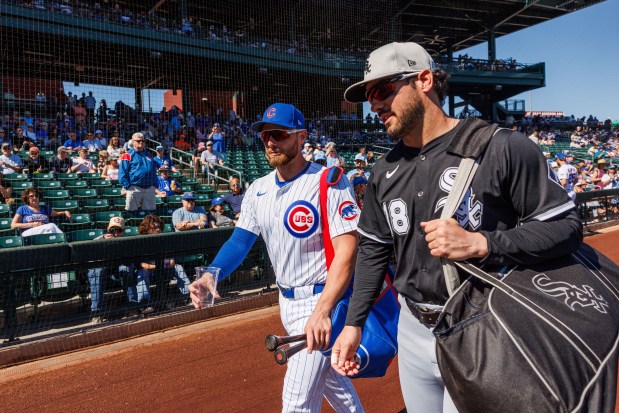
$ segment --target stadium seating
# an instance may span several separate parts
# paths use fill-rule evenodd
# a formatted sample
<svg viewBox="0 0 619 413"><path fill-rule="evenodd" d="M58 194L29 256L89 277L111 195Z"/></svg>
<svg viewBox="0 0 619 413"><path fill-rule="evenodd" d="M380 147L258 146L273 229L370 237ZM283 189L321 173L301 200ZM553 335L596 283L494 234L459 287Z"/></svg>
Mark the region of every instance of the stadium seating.
<svg viewBox="0 0 619 413"><path fill-rule="evenodd" d="M91 226L93 222L92 223L91 215L86 213L78 213L76 214L72 214L71 221L61 223L61 226L64 232L65 231L83 229L87 228Z"/></svg>
<svg viewBox="0 0 619 413"><path fill-rule="evenodd" d="M38 234L26 237L23 236L25 245L45 245L61 243L66 243L65 233L47 233L45 234Z"/></svg>
<svg viewBox="0 0 619 413"><path fill-rule="evenodd" d="M99 228L94 228L90 229L86 229L69 231L65 233L67 241L70 242L84 241L93 240L98 237L104 234L104 230Z"/></svg>
<svg viewBox="0 0 619 413"><path fill-rule="evenodd" d="M23 246L23 240L21 236L4 236L0 237L0 249L13 248L19 247Z"/></svg>
<svg viewBox="0 0 619 413"><path fill-rule="evenodd" d="M12 218L6 217L8 218L0 218L0 236L6 236L13 235L15 234L15 230L11 228Z"/></svg>
<svg viewBox="0 0 619 413"><path fill-rule="evenodd" d="M67 180L64 186L65 188L73 191L81 189L87 189L88 187L88 182L81 180L76 180L78 179L74 180Z"/></svg>
<svg viewBox="0 0 619 413"><path fill-rule="evenodd" d="M38 189L43 190L41 191L50 190L62 189L62 183L59 181L36 181L35 183Z"/></svg>
<svg viewBox="0 0 619 413"><path fill-rule="evenodd" d="M119 211L99 211L94 214L94 223L96 228L106 228L109 222L112 217L123 217L123 212Z"/></svg>
<svg viewBox="0 0 619 413"><path fill-rule="evenodd" d="M122 235L125 237L130 236L134 236L138 235L138 226L125 226L125 227L124 231Z"/></svg>
<svg viewBox="0 0 619 413"><path fill-rule="evenodd" d="M50 204L53 209L59 211L63 211L67 210L71 212L77 211L79 207L79 205L77 200L69 199L65 199L61 200L54 200L50 201Z"/></svg>
<svg viewBox="0 0 619 413"><path fill-rule="evenodd" d="M84 200L82 207L82 211L90 213L91 212L96 212L108 209L110 205L108 199L104 198L100 199L101 198L89 198Z"/></svg>
<svg viewBox="0 0 619 413"><path fill-rule="evenodd" d="M57 190L49 190L43 191L43 195L44 199L51 200L67 200L70 198L70 194L68 190L64 189L59 189Z"/></svg>
<svg viewBox="0 0 619 413"><path fill-rule="evenodd" d="M7 204L0 204L0 217L7 217L12 216L12 210L11 205Z"/></svg>
<svg viewBox="0 0 619 413"><path fill-rule="evenodd" d="M76 189L72 190L73 196L73 198L80 200L81 199L89 199L96 198L98 195L98 191L95 189L86 188L84 189Z"/></svg>

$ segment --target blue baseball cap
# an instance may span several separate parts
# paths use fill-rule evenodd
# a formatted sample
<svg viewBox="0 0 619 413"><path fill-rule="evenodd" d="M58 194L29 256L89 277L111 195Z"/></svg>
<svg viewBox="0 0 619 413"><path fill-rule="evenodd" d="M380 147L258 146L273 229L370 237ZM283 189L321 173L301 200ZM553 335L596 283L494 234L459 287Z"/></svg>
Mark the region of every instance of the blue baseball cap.
<svg viewBox="0 0 619 413"><path fill-rule="evenodd" d="M224 199L220 197L215 197L211 202L210 210L211 208L212 210L214 206L220 205L224 203Z"/></svg>
<svg viewBox="0 0 619 413"><path fill-rule="evenodd" d="M291 129L305 129L305 122L303 114L295 107L293 105L281 103L275 103L265 110L261 121L256 122L252 124L251 128L256 131L261 131L264 125L268 123Z"/></svg>
<svg viewBox="0 0 619 413"><path fill-rule="evenodd" d="M352 183L353 187L364 184L367 184L367 180L365 177L361 176L357 176L353 179Z"/></svg>
<svg viewBox="0 0 619 413"><path fill-rule="evenodd" d="M183 200L195 200L195 197L193 192L187 192L183 194L182 199Z"/></svg>
<svg viewBox="0 0 619 413"><path fill-rule="evenodd" d="M314 154L314 161L321 160L326 160L326 155L321 151L320 151Z"/></svg>
<svg viewBox="0 0 619 413"><path fill-rule="evenodd" d="M557 153L556 155L556 159L566 159L566 155L563 153Z"/></svg>

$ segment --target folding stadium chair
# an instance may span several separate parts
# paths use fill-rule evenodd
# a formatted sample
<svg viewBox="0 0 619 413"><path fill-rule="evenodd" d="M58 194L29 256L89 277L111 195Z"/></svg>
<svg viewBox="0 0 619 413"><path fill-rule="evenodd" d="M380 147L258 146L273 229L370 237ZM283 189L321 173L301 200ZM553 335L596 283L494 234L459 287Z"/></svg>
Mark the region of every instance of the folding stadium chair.
<svg viewBox="0 0 619 413"><path fill-rule="evenodd" d="M79 175L75 173L58 173L55 175L56 179L64 183L65 186L70 182L79 180Z"/></svg>
<svg viewBox="0 0 619 413"><path fill-rule="evenodd" d="M12 183L22 181L26 181L30 178L27 174L23 174L12 173L4 175L3 179Z"/></svg>
<svg viewBox="0 0 619 413"><path fill-rule="evenodd" d="M4 237L0 237L0 249L13 248L23 246L23 240L21 236L2 236Z"/></svg>
<svg viewBox="0 0 619 413"><path fill-rule="evenodd" d="M134 236L138 235L138 226L125 226L124 231L122 235L124 237Z"/></svg>
<svg viewBox="0 0 619 413"><path fill-rule="evenodd" d="M101 175L98 173L95 172L91 173L84 173L78 174L81 180L91 181L94 180L99 180L101 179Z"/></svg>
<svg viewBox="0 0 619 413"><path fill-rule="evenodd" d="M14 182L12 183L13 191L17 191L22 192L26 189L32 188L34 187L34 183L30 181L17 181L19 182Z"/></svg>
<svg viewBox="0 0 619 413"><path fill-rule="evenodd" d="M62 243L66 242L65 233L47 233L45 234L38 234L26 237L23 237L25 245L46 245Z"/></svg>
<svg viewBox="0 0 619 413"><path fill-rule="evenodd" d="M215 189L212 185L206 184L197 184L195 188L195 192L199 194L202 193L207 194L211 196L215 193Z"/></svg>
<svg viewBox="0 0 619 413"><path fill-rule="evenodd" d="M91 188L100 190L101 189L106 188L110 188L112 187L112 183L108 180L102 179L97 179L99 180L94 180L90 181L90 184Z"/></svg>
<svg viewBox="0 0 619 413"><path fill-rule="evenodd" d="M68 242L72 242L93 240L98 237L104 234L106 232L102 229L98 228L87 229L75 230L67 232L65 234Z"/></svg>
<svg viewBox="0 0 619 413"><path fill-rule="evenodd" d="M101 211L94 214L94 223L96 228L107 228L108 223L112 217L123 217L123 211Z"/></svg>
<svg viewBox="0 0 619 413"><path fill-rule="evenodd" d="M176 196L170 196L166 197L167 201L167 205L176 209L182 206L182 198L181 194Z"/></svg>
<svg viewBox="0 0 619 413"><path fill-rule="evenodd" d="M87 189L76 189L72 190L72 194L73 198L78 199L89 199L96 198L98 195L98 191L95 189L85 188Z"/></svg>
<svg viewBox="0 0 619 413"><path fill-rule="evenodd" d="M204 206L204 207L208 206L211 201L211 199L210 195L206 194L195 194L195 197L196 205Z"/></svg>
<svg viewBox="0 0 619 413"><path fill-rule="evenodd" d="M61 223L61 226L64 232L74 230L84 229L88 228L93 225L92 219L90 214L84 213L78 213L76 214L72 214L72 219L69 221Z"/></svg>
<svg viewBox="0 0 619 413"><path fill-rule="evenodd" d="M53 181L54 179L54 175L50 173L38 173L32 175L31 180L35 182L46 181Z"/></svg>
<svg viewBox="0 0 619 413"><path fill-rule="evenodd" d="M65 189L63 190L57 189L59 190L49 190L43 191L43 193L44 199L52 201L53 200L66 200L70 198L70 196L69 191Z"/></svg>
<svg viewBox="0 0 619 413"><path fill-rule="evenodd" d="M102 188L100 191L101 196L105 198L111 199L112 198L117 198L122 197L124 201L124 195L122 195L122 188L108 187L105 188Z"/></svg>
<svg viewBox="0 0 619 413"><path fill-rule="evenodd" d="M35 183L37 188L43 191L46 190L62 189L62 183L59 181L36 181Z"/></svg>
<svg viewBox="0 0 619 413"><path fill-rule="evenodd" d="M78 200L67 199L65 200L54 200L50 201L50 204L53 209L59 211L63 211L67 210L71 212L77 211L79 207Z"/></svg>
<svg viewBox="0 0 619 413"><path fill-rule="evenodd" d="M88 189L88 182L83 180L67 180L65 184L65 189L72 190L72 191L77 190L84 189Z"/></svg>
<svg viewBox="0 0 619 413"><path fill-rule="evenodd" d="M119 209L117 208L122 208L124 209L126 205L126 197L124 196L119 197L111 198L110 200L112 208Z"/></svg>
<svg viewBox="0 0 619 413"><path fill-rule="evenodd" d="M137 210L135 211L127 212L126 217L126 223L130 225L139 225L139 224L144 218L147 214L147 212L142 210Z"/></svg>
<svg viewBox="0 0 619 413"><path fill-rule="evenodd" d="M8 217L12 216L12 212L11 205L7 204L0 204L0 217Z"/></svg>
<svg viewBox="0 0 619 413"><path fill-rule="evenodd" d="M174 229L171 223L164 223L164 225L162 231L164 233L169 233L174 232Z"/></svg>
<svg viewBox="0 0 619 413"><path fill-rule="evenodd" d="M93 212L97 212L102 211L108 209L110 205L108 199L102 198L104 199L94 198L88 198L83 201L82 207L82 211L88 213Z"/></svg>
<svg viewBox="0 0 619 413"><path fill-rule="evenodd" d="M16 234L15 230L11 228L12 218L13 217L7 217L5 218L0 218L0 236L11 236Z"/></svg>

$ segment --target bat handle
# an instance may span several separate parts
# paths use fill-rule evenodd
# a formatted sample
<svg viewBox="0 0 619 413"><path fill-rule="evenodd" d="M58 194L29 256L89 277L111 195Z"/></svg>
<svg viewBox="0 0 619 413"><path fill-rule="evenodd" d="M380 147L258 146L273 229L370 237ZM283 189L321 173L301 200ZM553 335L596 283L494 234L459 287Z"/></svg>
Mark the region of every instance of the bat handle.
<svg viewBox="0 0 619 413"><path fill-rule="evenodd" d="M288 359L300 351L307 347L307 341L305 340L295 345L286 347L281 347L276 350L274 354L275 361L280 365L283 365L287 363Z"/></svg>

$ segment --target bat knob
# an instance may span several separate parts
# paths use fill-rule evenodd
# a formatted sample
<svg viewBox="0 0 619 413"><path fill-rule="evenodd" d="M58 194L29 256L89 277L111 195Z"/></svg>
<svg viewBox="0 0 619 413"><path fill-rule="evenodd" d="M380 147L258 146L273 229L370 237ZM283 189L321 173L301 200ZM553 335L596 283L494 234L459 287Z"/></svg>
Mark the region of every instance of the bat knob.
<svg viewBox="0 0 619 413"><path fill-rule="evenodd" d="M268 351L272 351L271 352L276 350L278 346L277 339L274 335L268 335L265 340L265 345Z"/></svg>
<svg viewBox="0 0 619 413"><path fill-rule="evenodd" d="M279 349L274 353L274 357L277 364L282 365L286 364L288 358L286 353L283 349Z"/></svg>

